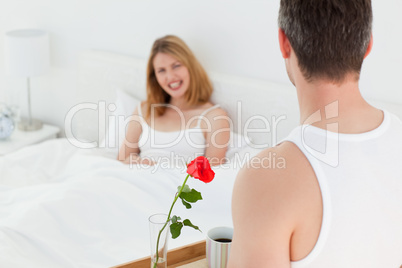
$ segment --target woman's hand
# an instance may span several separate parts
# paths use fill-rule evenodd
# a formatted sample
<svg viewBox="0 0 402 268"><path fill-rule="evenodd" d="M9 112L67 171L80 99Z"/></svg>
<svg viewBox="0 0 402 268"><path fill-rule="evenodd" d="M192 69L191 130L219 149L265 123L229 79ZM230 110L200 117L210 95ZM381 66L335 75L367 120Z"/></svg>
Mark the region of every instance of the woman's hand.
<svg viewBox="0 0 402 268"><path fill-rule="evenodd" d="M122 162L126 164L134 164L147 165L152 166L156 164L157 163L148 158L142 158L137 154L131 154L123 161Z"/></svg>
<svg viewBox="0 0 402 268"><path fill-rule="evenodd" d="M147 165L152 166L156 164L157 163L147 158L140 158L140 160L138 164L145 165Z"/></svg>

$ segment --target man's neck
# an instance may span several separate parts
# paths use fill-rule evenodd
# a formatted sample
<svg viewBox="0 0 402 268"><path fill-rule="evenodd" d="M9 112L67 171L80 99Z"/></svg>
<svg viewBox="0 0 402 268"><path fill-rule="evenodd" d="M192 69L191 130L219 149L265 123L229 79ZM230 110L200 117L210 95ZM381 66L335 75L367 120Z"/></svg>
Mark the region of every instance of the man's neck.
<svg viewBox="0 0 402 268"><path fill-rule="evenodd" d="M299 79L296 84L300 109L300 119L301 124L310 124L315 126L321 128L342 133L360 133L369 131L379 126L383 120L383 116L382 112L368 104L363 98L360 92L357 80L351 77L346 79L341 84L336 84L326 81L315 81L310 83L303 79Z"/></svg>

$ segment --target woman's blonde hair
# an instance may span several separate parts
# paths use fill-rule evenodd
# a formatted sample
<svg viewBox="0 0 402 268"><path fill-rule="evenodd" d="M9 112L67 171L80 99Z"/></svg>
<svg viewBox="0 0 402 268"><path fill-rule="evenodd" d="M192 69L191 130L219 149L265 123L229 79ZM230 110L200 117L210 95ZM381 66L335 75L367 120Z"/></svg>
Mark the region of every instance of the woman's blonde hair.
<svg viewBox="0 0 402 268"><path fill-rule="evenodd" d="M155 57L158 53L165 53L171 55L183 64L188 69L190 77L190 82L189 87L185 94L188 104L193 105L199 105L208 102L213 91L213 88L210 79L205 71L185 42L176 36L168 35L158 39L154 42L148 62L147 69L147 110L146 117L149 118L151 114L151 104L166 104L170 102L170 97L159 84L156 78L153 62ZM156 116L160 116L164 114L166 107L162 105L155 108Z"/></svg>

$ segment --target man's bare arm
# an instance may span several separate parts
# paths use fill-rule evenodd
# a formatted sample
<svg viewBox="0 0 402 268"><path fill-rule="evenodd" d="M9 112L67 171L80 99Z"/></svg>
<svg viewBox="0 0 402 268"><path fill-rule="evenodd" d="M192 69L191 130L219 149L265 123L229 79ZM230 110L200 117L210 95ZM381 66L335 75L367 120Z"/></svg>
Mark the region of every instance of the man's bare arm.
<svg viewBox="0 0 402 268"><path fill-rule="evenodd" d="M305 227L303 221L309 225L314 226L308 219L304 221L303 217L310 217L315 214L306 212L311 210L320 212L320 203L316 208L315 203L320 202L320 194L311 166L294 144L290 143L286 143L262 152L257 157L254 166L250 165L239 172L233 191L232 204L232 212L234 227L234 234L228 267L232 268L241 267L259 267L288 268L292 258L304 257L315 244L316 236L311 240L306 239L297 232L301 227ZM312 241L307 245L301 244L300 240ZM294 244L296 235L298 242ZM269 157L272 163L268 162Z"/></svg>

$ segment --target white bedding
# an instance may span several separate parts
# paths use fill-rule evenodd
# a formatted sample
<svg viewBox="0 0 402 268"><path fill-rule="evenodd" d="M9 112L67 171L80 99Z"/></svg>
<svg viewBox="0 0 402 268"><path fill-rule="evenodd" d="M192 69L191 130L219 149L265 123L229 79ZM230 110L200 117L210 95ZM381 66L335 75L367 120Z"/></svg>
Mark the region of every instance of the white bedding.
<svg viewBox="0 0 402 268"><path fill-rule="evenodd" d="M185 169L136 168L120 163L104 150L87 150L75 148L64 139L58 139L25 148L19 151L0 158L0 267L12 268L17 267L70 267L108 267L130 261L150 254L149 243L148 218L153 213L167 213L177 188L185 178ZM202 193L204 199L194 204L192 209L188 210L178 201L172 213L188 219L201 228L204 232L183 228L182 235L175 240L169 239L169 249L204 239L205 232L211 227L222 225L231 226L231 193L238 167L222 166L214 169L216 173L215 180L208 184L190 178L188 184Z"/></svg>
<svg viewBox="0 0 402 268"><path fill-rule="evenodd" d="M148 218L153 213L167 213L177 188L184 181L185 169L132 168L115 160L110 151L97 149L92 150L76 149L63 138L28 147L0 158L0 268L54 267L108 267L150 255L149 243ZM256 145L271 146L286 137L299 120L296 92L293 87L266 81L225 75L211 74L215 89L211 101L221 104L233 120L233 131L251 138ZM116 103L116 88L123 90L140 100L145 98L145 75L146 61L129 56L102 51L88 51L81 54L79 70L79 91L81 95L77 103L90 103L97 105L98 109L85 109L75 114L73 122L64 122L65 129L71 129L77 139L98 142L103 139L108 128L105 118L109 118L110 111L101 111L101 101L105 104ZM202 193L204 200L198 202L188 211L178 201L173 212L183 218L188 218L203 230L204 234L184 227L182 235L176 240L170 240L169 249L204 239L204 235L209 228L220 225L232 225L230 204L233 185L239 166L245 160L241 158L238 162L232 163L232 167L223 166L215 168L216 178L209 185L191 178L188 184ZM375 101L376 106L394 113L402 119L402 105ZM258 152L249 148L245 152L251 156ZM245 133L245 126L249 127L250 133Z"/></svg>

